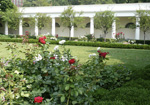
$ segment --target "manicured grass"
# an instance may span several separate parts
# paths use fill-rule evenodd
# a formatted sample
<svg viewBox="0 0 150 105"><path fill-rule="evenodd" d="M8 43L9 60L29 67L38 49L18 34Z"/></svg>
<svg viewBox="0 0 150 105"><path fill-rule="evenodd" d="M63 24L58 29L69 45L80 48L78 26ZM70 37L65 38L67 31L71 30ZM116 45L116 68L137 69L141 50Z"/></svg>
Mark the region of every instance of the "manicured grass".
<svg viewBox="0 0 150 105"><path fill-rule="evenodd" d="M142 68L149 64L150 64L150 50L133 49L127 49L111 48L101 48L101 51L104 52L109 52L109 55L107 57L110 59L105 62L107 62L107 66L108 65L123 64L130 68L132 68L137 69ZM97 47L78 46L65 46L65 47L70 49L73 56L77 57L80 61L81 64L82 62L82 64L86 62L89 58L89 54L94 53L98 54L97 51ZM1 51L0 49L0 57L8 57L10 54L10 52L5 48L7 45L6 41L5 43L4 41L1 46L0 44ZM53 51L53 48L57 45L51 45L50 47L50 51ZM22 44L20 43L16 44L19 46L22 46ZM62 50L62 47L60 47L60 50ZM25 46L24 44L23 46Z"/></svg>

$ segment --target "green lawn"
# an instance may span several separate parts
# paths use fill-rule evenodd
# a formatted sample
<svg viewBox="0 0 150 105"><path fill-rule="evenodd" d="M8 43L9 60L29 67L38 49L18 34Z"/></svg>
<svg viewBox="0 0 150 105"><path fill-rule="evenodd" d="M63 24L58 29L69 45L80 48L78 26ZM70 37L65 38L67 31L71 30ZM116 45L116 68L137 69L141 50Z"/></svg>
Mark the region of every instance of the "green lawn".
<svg viewBox="0 0 150 105"><path fill-rule="evenodd" d="M136 69L142 68L149 64L150 64L150 50L134 49L127 49L111 48L102 48L100 49L104 52L109 52L109 55L107 57L110 59L107 62L108 65L121 64L123 64L129 67L130 68L134 68L134 69L138 68ZM94 53L98 54L97 51L97 47L93 47L79 46L67 46L65 47L71 49L71 51L72 55L77 57L80 61L80 63L85 63L89 58L89 54ZM11 54L10 53L5 47L7 46L7 43L3 42L0 46L1 50L0 51L0 57L7 57ZM50 50L53 51L53 48L57 45L51 45ZM18 46L22 46L22 44L17 44ZM61 50L61 47L60 48Z"/></svg>

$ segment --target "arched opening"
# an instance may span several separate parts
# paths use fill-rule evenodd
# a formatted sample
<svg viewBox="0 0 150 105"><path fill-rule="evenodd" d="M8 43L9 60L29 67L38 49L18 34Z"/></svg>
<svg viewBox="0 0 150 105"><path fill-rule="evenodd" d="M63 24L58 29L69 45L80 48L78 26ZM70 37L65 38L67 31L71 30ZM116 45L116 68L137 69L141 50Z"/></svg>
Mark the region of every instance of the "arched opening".
<svg viewBox="0 0 150 105"><path fill-rule="evenodd" d="M0 23L0 27L3 27L2 23Z"/></svg>
<svg viewBox="0 0 150 105"><path fill-rule="evenodd" d="M129 24L128 22L125 26L125 28L134 28L135 26L135 24L131 22Z"/></svg>
<svg viewBox="0 0 150 105"><path fill-rule="evenodd" d="M59 27L61 26L57 23L55 23L56 28L57 27Z"/></svg>
<svg viewBox="0 0 150 105"><path fill-rule="evenodd" d="M89 28L90 26L90 22L86 24L86 28Z"/></svg>
<svg viewBox="0 0 150 105"><path fill-rule="evenodd" d="M26 21L23 25L23 27L30 27L30 26Z"/></svg>

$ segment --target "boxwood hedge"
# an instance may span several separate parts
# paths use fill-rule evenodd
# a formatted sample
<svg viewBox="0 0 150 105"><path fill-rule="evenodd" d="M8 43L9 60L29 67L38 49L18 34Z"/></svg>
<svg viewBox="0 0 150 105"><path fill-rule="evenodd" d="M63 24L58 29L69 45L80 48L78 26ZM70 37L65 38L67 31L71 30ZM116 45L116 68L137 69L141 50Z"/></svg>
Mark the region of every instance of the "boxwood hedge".
<svg viewBox="0 0 150 105"><path fill-rule="evenodd" d="M142 45L128 44L115 43L103 42L90 42L76 41L69 41L65 42L65 45L69 45L80 46L90 46L97 47L101 46L99 47L114 48L120 48L135 49L150 49L150 45ZM7 38L9 39L3 38L5 39L0 38L0 41L3 42L20 42L21 44L22 40L23 39L17 38L13 39ZM38 39L29 39L29 43L37 43L38 41ZM49 40L51 44L59 44L59 41L51 40Z"/></svg>

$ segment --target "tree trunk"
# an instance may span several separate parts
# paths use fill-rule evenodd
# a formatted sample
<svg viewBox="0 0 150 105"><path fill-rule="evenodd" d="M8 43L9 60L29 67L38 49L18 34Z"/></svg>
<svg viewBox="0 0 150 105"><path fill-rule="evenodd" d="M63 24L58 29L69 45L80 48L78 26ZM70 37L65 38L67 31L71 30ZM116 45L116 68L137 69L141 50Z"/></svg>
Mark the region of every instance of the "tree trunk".
<svg viewBox="0 0 150 105"><path fill-rule="evenodd" d="M104 31L104 42L106 42L106 31Z"/></svg>
<svg viewBox="0 0 150 105"><path fill-rule="evenodd" d="M69 40L71 40L71 28L69 28Z"/></svg>
<svg viewBox="0 0 150 105"><path fill-rule="evenodd" d="M145 31L144 33L144 45L145 43Z"/></svg>

